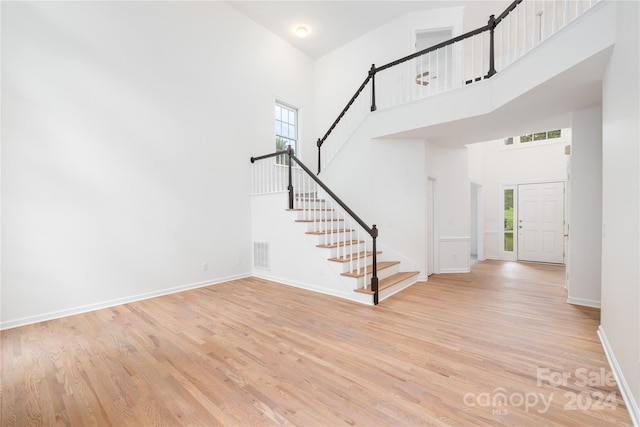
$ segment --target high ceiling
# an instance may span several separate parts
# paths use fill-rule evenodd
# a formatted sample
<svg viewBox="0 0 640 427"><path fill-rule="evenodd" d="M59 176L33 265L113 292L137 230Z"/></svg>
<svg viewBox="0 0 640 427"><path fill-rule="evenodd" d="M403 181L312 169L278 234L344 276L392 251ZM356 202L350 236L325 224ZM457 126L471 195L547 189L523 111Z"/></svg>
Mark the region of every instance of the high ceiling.
<svg viewBox="0 0 640 427"><path fill-rule="evenodd" d="M329 52L406 13L414 11L459 6L466 2L461 0L425 0L403 1L251 1L232 0L227 3L273 33L286 40L313 58L321 57ZM301 23L311 27L311 34L303 39L297 38L292 29Z"/></svg>

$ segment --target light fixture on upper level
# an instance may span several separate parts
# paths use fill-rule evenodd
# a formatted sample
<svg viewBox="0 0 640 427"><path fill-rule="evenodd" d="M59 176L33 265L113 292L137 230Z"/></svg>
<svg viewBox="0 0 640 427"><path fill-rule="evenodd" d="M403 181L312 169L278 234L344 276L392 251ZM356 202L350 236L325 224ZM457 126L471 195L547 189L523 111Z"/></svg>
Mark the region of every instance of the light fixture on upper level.
<svg viewBox="0 0 640 427"><path fill-rule="evenodd" d="M309 26L305 25L298 25L294 27L294 31L298 38L304 38L308 36L310 34L311 30Z"/></svg>

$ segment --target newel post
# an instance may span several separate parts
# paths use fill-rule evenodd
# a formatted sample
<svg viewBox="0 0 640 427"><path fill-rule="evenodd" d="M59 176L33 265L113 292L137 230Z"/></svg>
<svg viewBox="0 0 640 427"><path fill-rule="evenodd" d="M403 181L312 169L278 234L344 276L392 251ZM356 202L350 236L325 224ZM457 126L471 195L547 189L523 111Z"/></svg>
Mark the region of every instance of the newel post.
<svg viewBox="0 0 640 427"><path fill-rule="evenodd" d="M378 284L377 269L377 246L376 242L378 235L378 230L375 224L372 227L372 234L371 232L372 240L372 268L371 289L374 294L374 305L377 305L379 300Z"/></svg>
<svg viewBox="0 0 640 427"><path fill-rule="evenodd" d="M487 78L489 78L495 74L496 74L495 65L494 39L494 33L496 26L496 20L494 15L490 15L488 23L490 34L490 40L489 63L489 69L487 74Z"/></svg>
<svg viewBox="0 0 640 427"><path fill-rule="evenodd" d="M317 168L317 175L319 175L321 171L321 151L322 141L319 137L318 139L317 142L318 153L317 157L318 161Z"/></svg>
<svg viewBox="0 0 640 427"><path fill-rule="evenodd" d="M371 80L372 85L371 104L371 112L376 111L377 109L376 105L375 86L375 77L376 71L375 64L372 64L370 69L369 72L369 76Z"/></svg>
<svg viewBox="0 0 640 427"><path fill-rule="evenodd" d="M288 185L289 199L288 206L289 204L289 209L293 209L294 205L294 199L292 179L292 160L291 156L293 155L293 150L291 146L288 146L287 152L288 164Z"/></svg>

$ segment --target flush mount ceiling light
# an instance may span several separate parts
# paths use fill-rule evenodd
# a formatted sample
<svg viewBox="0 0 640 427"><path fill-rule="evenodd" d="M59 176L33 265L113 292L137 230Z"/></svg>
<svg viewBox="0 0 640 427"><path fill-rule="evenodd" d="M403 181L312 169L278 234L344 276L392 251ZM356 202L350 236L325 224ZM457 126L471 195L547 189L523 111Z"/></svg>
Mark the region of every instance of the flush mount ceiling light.
<svg viewBox="0 0 640 427"><path fill-rule="evenodd" d="M294 32L297 36L299 38L304 38L308 36L310 34L311 30L307 25L298 25L294 26Z"/></svg>

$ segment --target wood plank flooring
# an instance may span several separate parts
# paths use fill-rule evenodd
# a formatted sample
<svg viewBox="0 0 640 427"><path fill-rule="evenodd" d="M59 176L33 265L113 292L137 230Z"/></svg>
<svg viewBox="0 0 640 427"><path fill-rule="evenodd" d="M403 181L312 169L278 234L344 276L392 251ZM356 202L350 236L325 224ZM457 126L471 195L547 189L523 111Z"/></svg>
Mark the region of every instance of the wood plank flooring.
<svg viewBox="0 0 640 427"><path fill-rule="evenodd" d="M378 307L370 307L254 278L236 281L9 330L2 331L2 386L0 422L2 426L170 426L179 425L202 426L341 426L603 426L632 424L596 335L600 311L568 305L563 284L564 268L556 266L485 261L476 264L471 274L436 275L382 302Z"/></svg>

